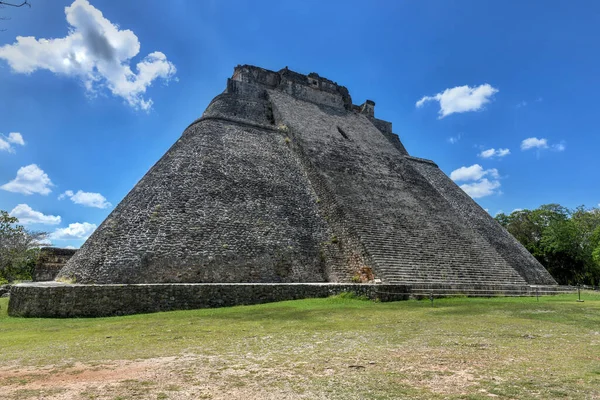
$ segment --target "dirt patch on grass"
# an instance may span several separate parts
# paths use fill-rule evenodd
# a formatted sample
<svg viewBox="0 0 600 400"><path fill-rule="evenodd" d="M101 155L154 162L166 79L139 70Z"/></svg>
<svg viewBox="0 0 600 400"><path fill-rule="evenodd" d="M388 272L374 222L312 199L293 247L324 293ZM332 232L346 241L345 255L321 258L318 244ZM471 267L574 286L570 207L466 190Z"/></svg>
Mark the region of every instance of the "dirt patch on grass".
<svg viewBox="0 0 600 400"><path fill-rule="evenodd" d="M139 398L144 399L248 399L252 398L279 399L315 398L314 394L304 394L282 382L273 386L274 380L292 378L298 381L298 377L283 370L278 371L244 364L236 365L228 365L222 360L187 357L165 357L131 361L114 361L88 365L79 363L59 366L47 366L39 368L0 368L0 399L50 399L54 400Z"/></svg>
<svg viewBox="0 0 600 400"><path fill-rule="evenodd" d="M439 394L457 394L469 392L470 387L478 384L475 371L459 363L429 357L421 358L425 354L404 352L402 359L398 359L398 354L376 362L367 360L320 359L313 363L291 362L284 365L266 365L264 360L240 357L234 362L223 357L192 355L177 357L164 357L130 361L114 361L91 364L79 363L32 368L0 368L0 398L7 399L117 399L121 398L160 399L263 399L342 398L337 388L344 387L348 390L352 384L363 382L368 387L367 381L376 375L383 375L392 371L399 375L396 384L400 387L424 390ZM360 398L361 394L351 391L343 398Z"/></svg>

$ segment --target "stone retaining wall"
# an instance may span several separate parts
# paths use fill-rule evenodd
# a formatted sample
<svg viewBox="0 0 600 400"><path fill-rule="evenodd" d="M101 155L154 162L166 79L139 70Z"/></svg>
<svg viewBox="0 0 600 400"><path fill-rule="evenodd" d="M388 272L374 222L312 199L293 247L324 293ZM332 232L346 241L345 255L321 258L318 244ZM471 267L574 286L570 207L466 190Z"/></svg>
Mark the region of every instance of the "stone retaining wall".
<svg viewBox="0 0 600 400"><path fill-rule="evenodd" d="M417 287L413 288L407 285L335 284L328 283L268 284L239 283L227 284L141 284L121 285L117 284L97 285L67 284L56 282L26 283L13 286L8 309L9 316L34 317L99 317L176 310L193 309L255 304L297 299L326 297L344 292L350 292L382 301L392 301L405 300L411 297L425 297L436 288L429 287ZM531 286L473 287L464 287L460 285L446 285L437 289L436 296L442 293L462 293L469 296L469 289L478 296L501 294L536 295L536 288ZM537 290L541 294L555 294L571 289L557 286L547 286Z"/></svg>

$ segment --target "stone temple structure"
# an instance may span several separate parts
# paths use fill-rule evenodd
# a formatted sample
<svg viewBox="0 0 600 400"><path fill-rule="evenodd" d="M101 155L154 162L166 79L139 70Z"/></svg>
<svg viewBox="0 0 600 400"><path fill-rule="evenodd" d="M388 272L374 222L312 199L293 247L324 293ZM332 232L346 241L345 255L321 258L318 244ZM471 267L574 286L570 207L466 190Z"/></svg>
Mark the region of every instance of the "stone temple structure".
<svg viewBox="0 0 600 400"><path fill-rule="evenodd" d="M269 301L268 289L252 301L257 288L308 287L306 283L323 283L314 287L336 287L333 283L394 287L406 294L416 288L497 288L531 292L531 285L556 285L555 281L530 253L453 182L432 161L410 156L389 122L375 118L375 103L370 100L355 106L347 89L314 73L303 75L285 68L277 72L247 65L237 66L225 90L211 102L201 118L191 123L167 153L155 164L60 271L57 280L114 287L147 288L172 293L173 288L212 287L208 283L239 293L250 287L247 299L226 301L222 304ZM13 287L13 315L51 315L53 311L34 311L27 306L36 287ZM66 288L57 284L42 287L51 296ZM188 309L190 292L181 295ZM111 312L94 311L87 314L119 313L116 308ZM86 285L71 285L81 292ZM67 315L87 315L82 310ZM212 292L206 296L230 296ZM66 305L65 293L58 302ZM166 309L159 306L140 310ZM311 295L305 292L287 297Z"/></svg>

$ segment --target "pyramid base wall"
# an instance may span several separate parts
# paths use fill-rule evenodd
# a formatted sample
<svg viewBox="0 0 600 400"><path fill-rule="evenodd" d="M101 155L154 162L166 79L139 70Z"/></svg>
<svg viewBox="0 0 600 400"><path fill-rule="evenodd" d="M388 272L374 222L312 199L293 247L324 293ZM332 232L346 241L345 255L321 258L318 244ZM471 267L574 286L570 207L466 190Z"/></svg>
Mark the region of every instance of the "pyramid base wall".
<svg viewBox="0 0 600 400"><path fill-rule="evenodd" d="M397 301L412 298L422 298L456 296L486 297L495 296L532 296L564 293L574 291L573 287L549 286L499 286L446 284L442 285L358 284L315 283L233 284L124 284L88 285L47 282L21 284L13 286L9 303L8 312L10 316L63 318L68 317L100 317L179 310L245 305L309 298L320 298L347 292L381 301Z"/></svg>

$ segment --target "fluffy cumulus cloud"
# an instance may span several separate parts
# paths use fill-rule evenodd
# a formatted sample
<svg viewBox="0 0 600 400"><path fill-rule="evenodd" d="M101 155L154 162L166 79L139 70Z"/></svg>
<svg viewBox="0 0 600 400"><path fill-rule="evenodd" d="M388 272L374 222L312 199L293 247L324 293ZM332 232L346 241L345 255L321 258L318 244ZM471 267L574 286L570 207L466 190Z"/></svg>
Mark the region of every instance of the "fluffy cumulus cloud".
<svg viewBox="0 0 600 400"><path fill-rule="evenodd" d="M18 218L20 224L28 225L31 224L38 224L55 225L60 224L61 220L61 216L46 215L41 212L33 210L29 205L25 204L18 204L9 214L13 217Z"/></svg>
<svg viewBox="0 0 600 400"><path fill-rule="evenodd" d="M465 86L461 86L445 89L444 91L433 96L425 96L416 102L416 107L420 109L426 102L435 101L439 102L440 107L439 114L439 118L443 118L454 113L460 113L481 110L485 104L489 103L493 95L499 91L487 83L476 87Z"/></svg>
<svg viewBox="0 0 600 400"><path fill-rule="evenodd" d="M450 177L454 182L470 182L459 185L463 190L473 198L479 198L491 195L497 193L501 185L499 181L499 174L497 169L490 169L484 170L482 166L478 164L471 165L473 166L459 168L451 172Z"/></svg>
<svg viewBox="0 0 600 400"><path fill-rule="evenodd" d="M97 227L97 225L86 222L81 223L72 223L67 226L69 227L56 229L53 233L50 234L49 238L55 240L66 240L87 239L94 231Z"/></svg>
<svg viewBox="0 0 600 400"><path fill-rule="evenodd" d="M459 187L473 198L479 198L488 196L497 193L497 189L499 189L501 185L499 181L495 180L490 181L490 180L484 178L476 182L463 184Z"/></svg>
<svg viewBox="0 0 600 400"><path fill-rule="evenodd" d="M10 153L14 153L15 151L13 145L25 146L24 140L20 132L12 132L7 136L3 136L5 135L0 134L0 151L6 151Z"/></svg>
<svg viewBox="0 0 600 400"><path fill-rule="evenodd" d="M473 165L468 167L461 167L451 172L450 178L454 181L466 181L479 180L485 176L489 176L496 179L499 175L497 169L492 169L484 170L482 166L478 164Z"/></svg>
<svg viewBox="0 0 600 400"><path fill-rule="evenodd" d="M65 8L67 22L70 26L68 35L62 38L40 39L18 36L14 44L0 47L0 58L6 60L14 72L28 74L40 69L45 69L57 74L76 77L82 80L88 92L92 93L104 87L108 88L113 95L121 97L132 107L147 110L152 107L152 100L143 96L154 80L161 78L168 81L176 72L176 68L162 52L156 51L149 54L132 68L130 60L140 52L140 43L137 36L129 29L121 29L103 16L102 12L94 7L86 0L75 0L71 5Z"/></svg>
<svg viewBox="0 0 600 400"><path fill-rule="evenodd" d="M521 144L521 150L527 150L536 148L540 149L544 149L548 148L547 138L546 140L545 138L539 139L535 137L531 137L531 138L524 139Z"/></svg>
<svg viewBox="0 0 600 400"><path fill-rule="evenodd" d="M0 188L7 191L29 195L36 193L46 195L52 192L50 188L53 184L47 174L35 164L30 164L30 165L22 167L18 170L15 178L9 182L1 186Z"/></svg>
<svg viewBox="0 0 600 400"><path fill-rule="evenodd" d="M524 150L536 149L541 150L550 149L554 151L561 152L566 149L565 143L561 142L557 144L550 145L545 137L540 139L536 137L532 137L524 139L521 143L521 150L526 151Z"/></svg>
<svg viewBox="0 0 600 400"><path fill-rule="evenodd" d="M500 149L489 148L491 149L484 150L479 153L479 157L484 158L493 158L495 157L500 158L505 157L505 156L510 154L510 150L506 148L504 149L500 148Z"/></svg>
<svg viewBox="0 0 600 400"><path fill-rule="evenodd" d="M75 193L71 190L67 190L58 197L59 201L65 198L70 198L73 203L83 205L88 207L92 207L104 209L113 206L104 196L99 193L88 192L84 192L80 190Z"/></svg>

